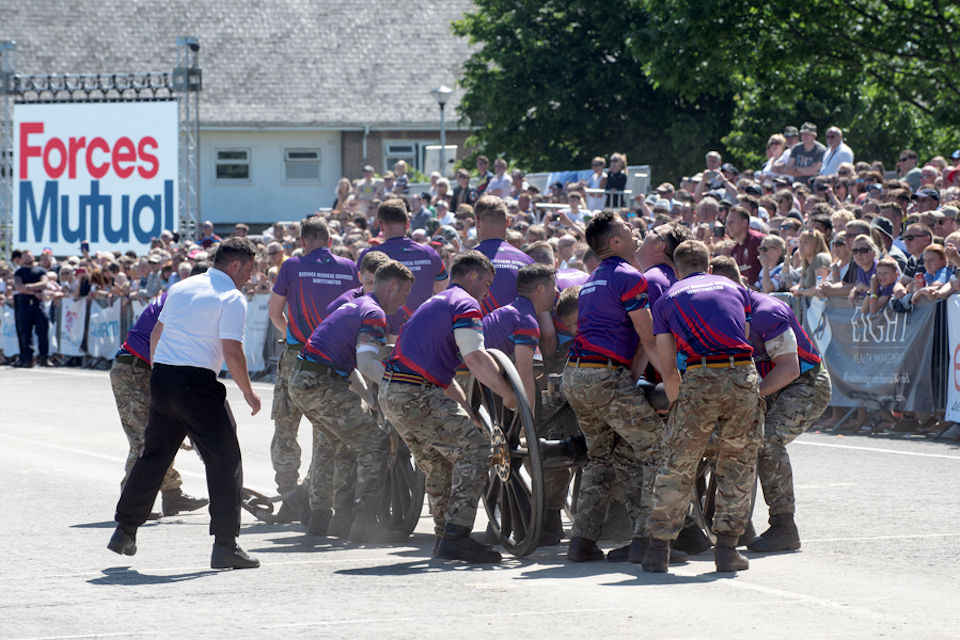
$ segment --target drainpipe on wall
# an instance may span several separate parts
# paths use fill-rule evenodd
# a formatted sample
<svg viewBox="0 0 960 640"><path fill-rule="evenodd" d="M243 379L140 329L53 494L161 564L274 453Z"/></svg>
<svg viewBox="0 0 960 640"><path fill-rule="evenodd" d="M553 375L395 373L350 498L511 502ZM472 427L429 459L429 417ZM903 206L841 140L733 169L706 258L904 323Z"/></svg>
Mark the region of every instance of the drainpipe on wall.
<svg viewBox="0 0 960 640"><path fill-rule="evenodd" d="M370 132L370 124L364 126L364 129L362 141L362 145L363 165L368 164L367 138Z"/></svg>

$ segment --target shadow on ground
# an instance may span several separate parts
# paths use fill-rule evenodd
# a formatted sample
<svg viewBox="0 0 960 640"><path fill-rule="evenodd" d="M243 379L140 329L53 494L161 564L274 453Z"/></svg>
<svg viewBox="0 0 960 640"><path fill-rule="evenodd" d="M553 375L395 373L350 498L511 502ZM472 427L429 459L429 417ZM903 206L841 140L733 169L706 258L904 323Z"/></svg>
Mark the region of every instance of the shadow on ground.
<svg viewBox="0 0 960 640"><path fill-rule="evenodd" d="M222 572L215 570L204 570L187 573L159 575L145 574L129 567L115 567L102 570L103 576L88 580L88 583L96 585L115 585L126 586L147 585L170 584L194 579Z"/></svg>

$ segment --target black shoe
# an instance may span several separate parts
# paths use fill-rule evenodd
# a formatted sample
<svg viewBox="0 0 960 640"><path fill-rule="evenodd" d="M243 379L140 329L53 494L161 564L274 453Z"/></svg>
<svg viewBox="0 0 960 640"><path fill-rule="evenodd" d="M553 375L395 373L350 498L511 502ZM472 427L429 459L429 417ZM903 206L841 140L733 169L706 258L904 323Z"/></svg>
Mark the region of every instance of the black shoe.
<svg viewBox="0 0 960 640"><path fill-rule="evenodd" d="M748 559L737 551L736 544L738 540L738 536L718 535L716 545L714 550L716 570L719 572L733 572L745 570L749 569L749 563Z"/></svg>
<svg viewBox="0 0 960 640"><path fill-rule="evenodd" d="M130 534L117 526L108 543L107 548L117 554L131 556L135 555L137 550L135 534Z"/></svg>
<svg viewBox="0 0 960 640"><path fill-rule="evenodd" d="M609 562L627 562L632 543L614 549L606 553L606 560Z"/></svg>
<svg viewBox="0 0 960 640"><path fill-rule="evenodd" d="M564 535L560 510L546 510L543 528L540 538L538 542L538 546L550 546L559 545Z"/></svg>
<svg viewBox="0 0 960 640"><path fill-rule="evenodd" d="M302 483L290 489L281 489L278 491L282 499L282 503L275 517L278 524L284 524L299 521L305 525L309 525L310 510L308 494L307 488Z"/></svg>
<svg viewBox="0 0 960 640"><path fill-rule="evenodd" d="M792 514L782 514L769 517L770 528L750 543L747 548L752 551L761 553L800 550L801 544L797 528Z"/></svg>
<svg viewBox="0 0 960 640"><path fill-rule="evenodd" d="M181 512L193 511L202 508L208 504L209 500L205 498L197 498L184 493L179 489L164 492L162 495L162 499L161 503L163 515L168 517L176 515Z"/></svg>
<svg viewBox="0 0 960 640"><path fill-rule="evenodd" d="M49 363L47 358L41 356L38 360L38 366L41 367L51 367L54 366L50 363Z"/></svg>
<svg viewBox="0 0 960 640"><path fill-rule="evenodd" d="M161 512L152 511L148 514L147 519L148 521L155 520L159 520L162 516Z"/></svg>
<svg viewBox="0 0 960 640"><path fill-rule="evenodd" d="M670 562L670 553L671 553L669 541L654 539L651 538L648 542L641 563L645 571L663 573L667 572Z"/></svg>
<svg viewBox="0 0 960 640"><path fill-rule="evenodd" d="M336 509L327 529L327 535L333 537L344 539L348 537L352 525L354 520L354 515L353 511L342 509Z"/></svg>
<svg viewBox="0 0 960 640"><path fill-rule="evenodd" d="M581 537L572 537L568 548L567 559L572 562L587 562L600 561L604 560L605 556L602 550L597 547L595 541Z"/></svg>
<svg viewBox="0 0 960 640"><path fill-rule="evenodd" d="M308 519L307 532L310 535L325 536L327 534L332 515L331 509L319 509L311 511Z"/></svg>
<svg viewBox="0 0 960 640"><path fill-rule="evenodd" d="M257 568L261 565L258 559L252 558L236 544L230 545L222 545L214 543L211 556L211 568L216 569L234 569Z"/></svg>
<svg viewBox="0 0 960 640"><path fill-rule="evenodd" d="M347 539L352 542L359 543L381 543L398 542L406 537L403 532L386 528L380 524L376 515L372 513L358 512L347 535Z"/></svg>
<svg viewBox="0 0 960 640"><path fill-rule="evenodd" d="M445 528L444 534L437 547L436 559L459 560L469 563L499 563L502 559L501 554L488 546L476 541L470 537L470 528L463 526L447 524Z"/></svg>

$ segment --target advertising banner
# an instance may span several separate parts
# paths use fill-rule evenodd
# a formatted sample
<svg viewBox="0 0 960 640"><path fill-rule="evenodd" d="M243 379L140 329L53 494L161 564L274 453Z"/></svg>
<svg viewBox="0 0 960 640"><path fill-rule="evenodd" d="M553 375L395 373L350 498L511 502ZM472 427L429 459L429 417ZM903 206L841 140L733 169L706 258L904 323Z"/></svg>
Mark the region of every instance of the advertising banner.
<svg viewBox="0 0 960 640"><path fill-rule="evenodd" d="M84 353L81 347L83 342L86 313L86 301L82 299L72 300L64 297L61 302L62 308L61 313L59 349L60 353L66 356L82 356Z"/></svg>
<svg viewBox="0 0 960 640"><path fill-rule="evenodd" d="M87 352L93 357L112 359L120 345L120 319L121 305L115 304L103 307L97 302L92 302L90 308L89 327L87 341Z"/></svg>
<svg viewBox="0 0 960 640"><path fill-rule="evenodd" d="M931 411L934 405L932 371L932 344L937 305L918 306L908 313L898 313L887 308L876 314L863 315L859 309L852 309L846 300L812 298L807 313L808 333L819 349L829 370L833 386L831 405L845 407L877 405L911 411Z"/></svg>
<svg viewBox="0 0 960 640"><path fill-rule="evenodd" d="M14 206L13 217L15 245L38 252L49 246L55 255L79 254L81 241L89 242L91 252L99 250L144 252L149 249L151 239L165 229L175 230L178 180L178 115L176 101L103 103L18 104L14 106Z"/></svg>
<svg viewBox="0 0 960 640"><path fill-rule="evenodd" d="M244 349L247 362L248 372L262 372L266 367L264 356L264 348L270 323L268 308L268 303L270 298L268 294L255 295L248 301L245 326Z"/></svg>
<svg viewBox="0 0 960 640"><path fill-rule="evenodd" d="M946 299L944 303L947 308L948 341L949 349L948 353L949 359L946 369L948 378L947 383L946 412L945 417L946 421L960 422L960 296L954 295Z"/></svg>
<svg viewBox="0 0 960 640"><path fill-rule="evenodd" d="M0 309L2 309L2 314L0 314L0 350L6 358L18 355L20 351L19 346L19 340L16 328L15 319L15 312L12 306L3 305Z"/></svg>

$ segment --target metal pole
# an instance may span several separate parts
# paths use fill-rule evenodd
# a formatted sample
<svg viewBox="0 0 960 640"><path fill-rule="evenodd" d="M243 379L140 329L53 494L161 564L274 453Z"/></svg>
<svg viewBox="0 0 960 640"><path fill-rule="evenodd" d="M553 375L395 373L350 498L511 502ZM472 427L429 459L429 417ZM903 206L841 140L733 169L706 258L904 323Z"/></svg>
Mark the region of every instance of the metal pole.
<svg viewBox="0 0 960 640"><path fill-rule="evenodd" d="M441 136L440 145L441 145L439 157L440 161L440 169L441 177L445 177L445 118L444 120L445 112L445 103L440 102L440 107L441 115L440 119L441 131L440 130Z"/></svg>
<svg viewBox="0 0 960 640"><path fill-rule="evenodd" d="M3 40L0 44L0 250L4 256L8 256L14 245L13 228L14 205L13 198L14 179L13 128L14 88L16 65L16 42Z"/></svg>

